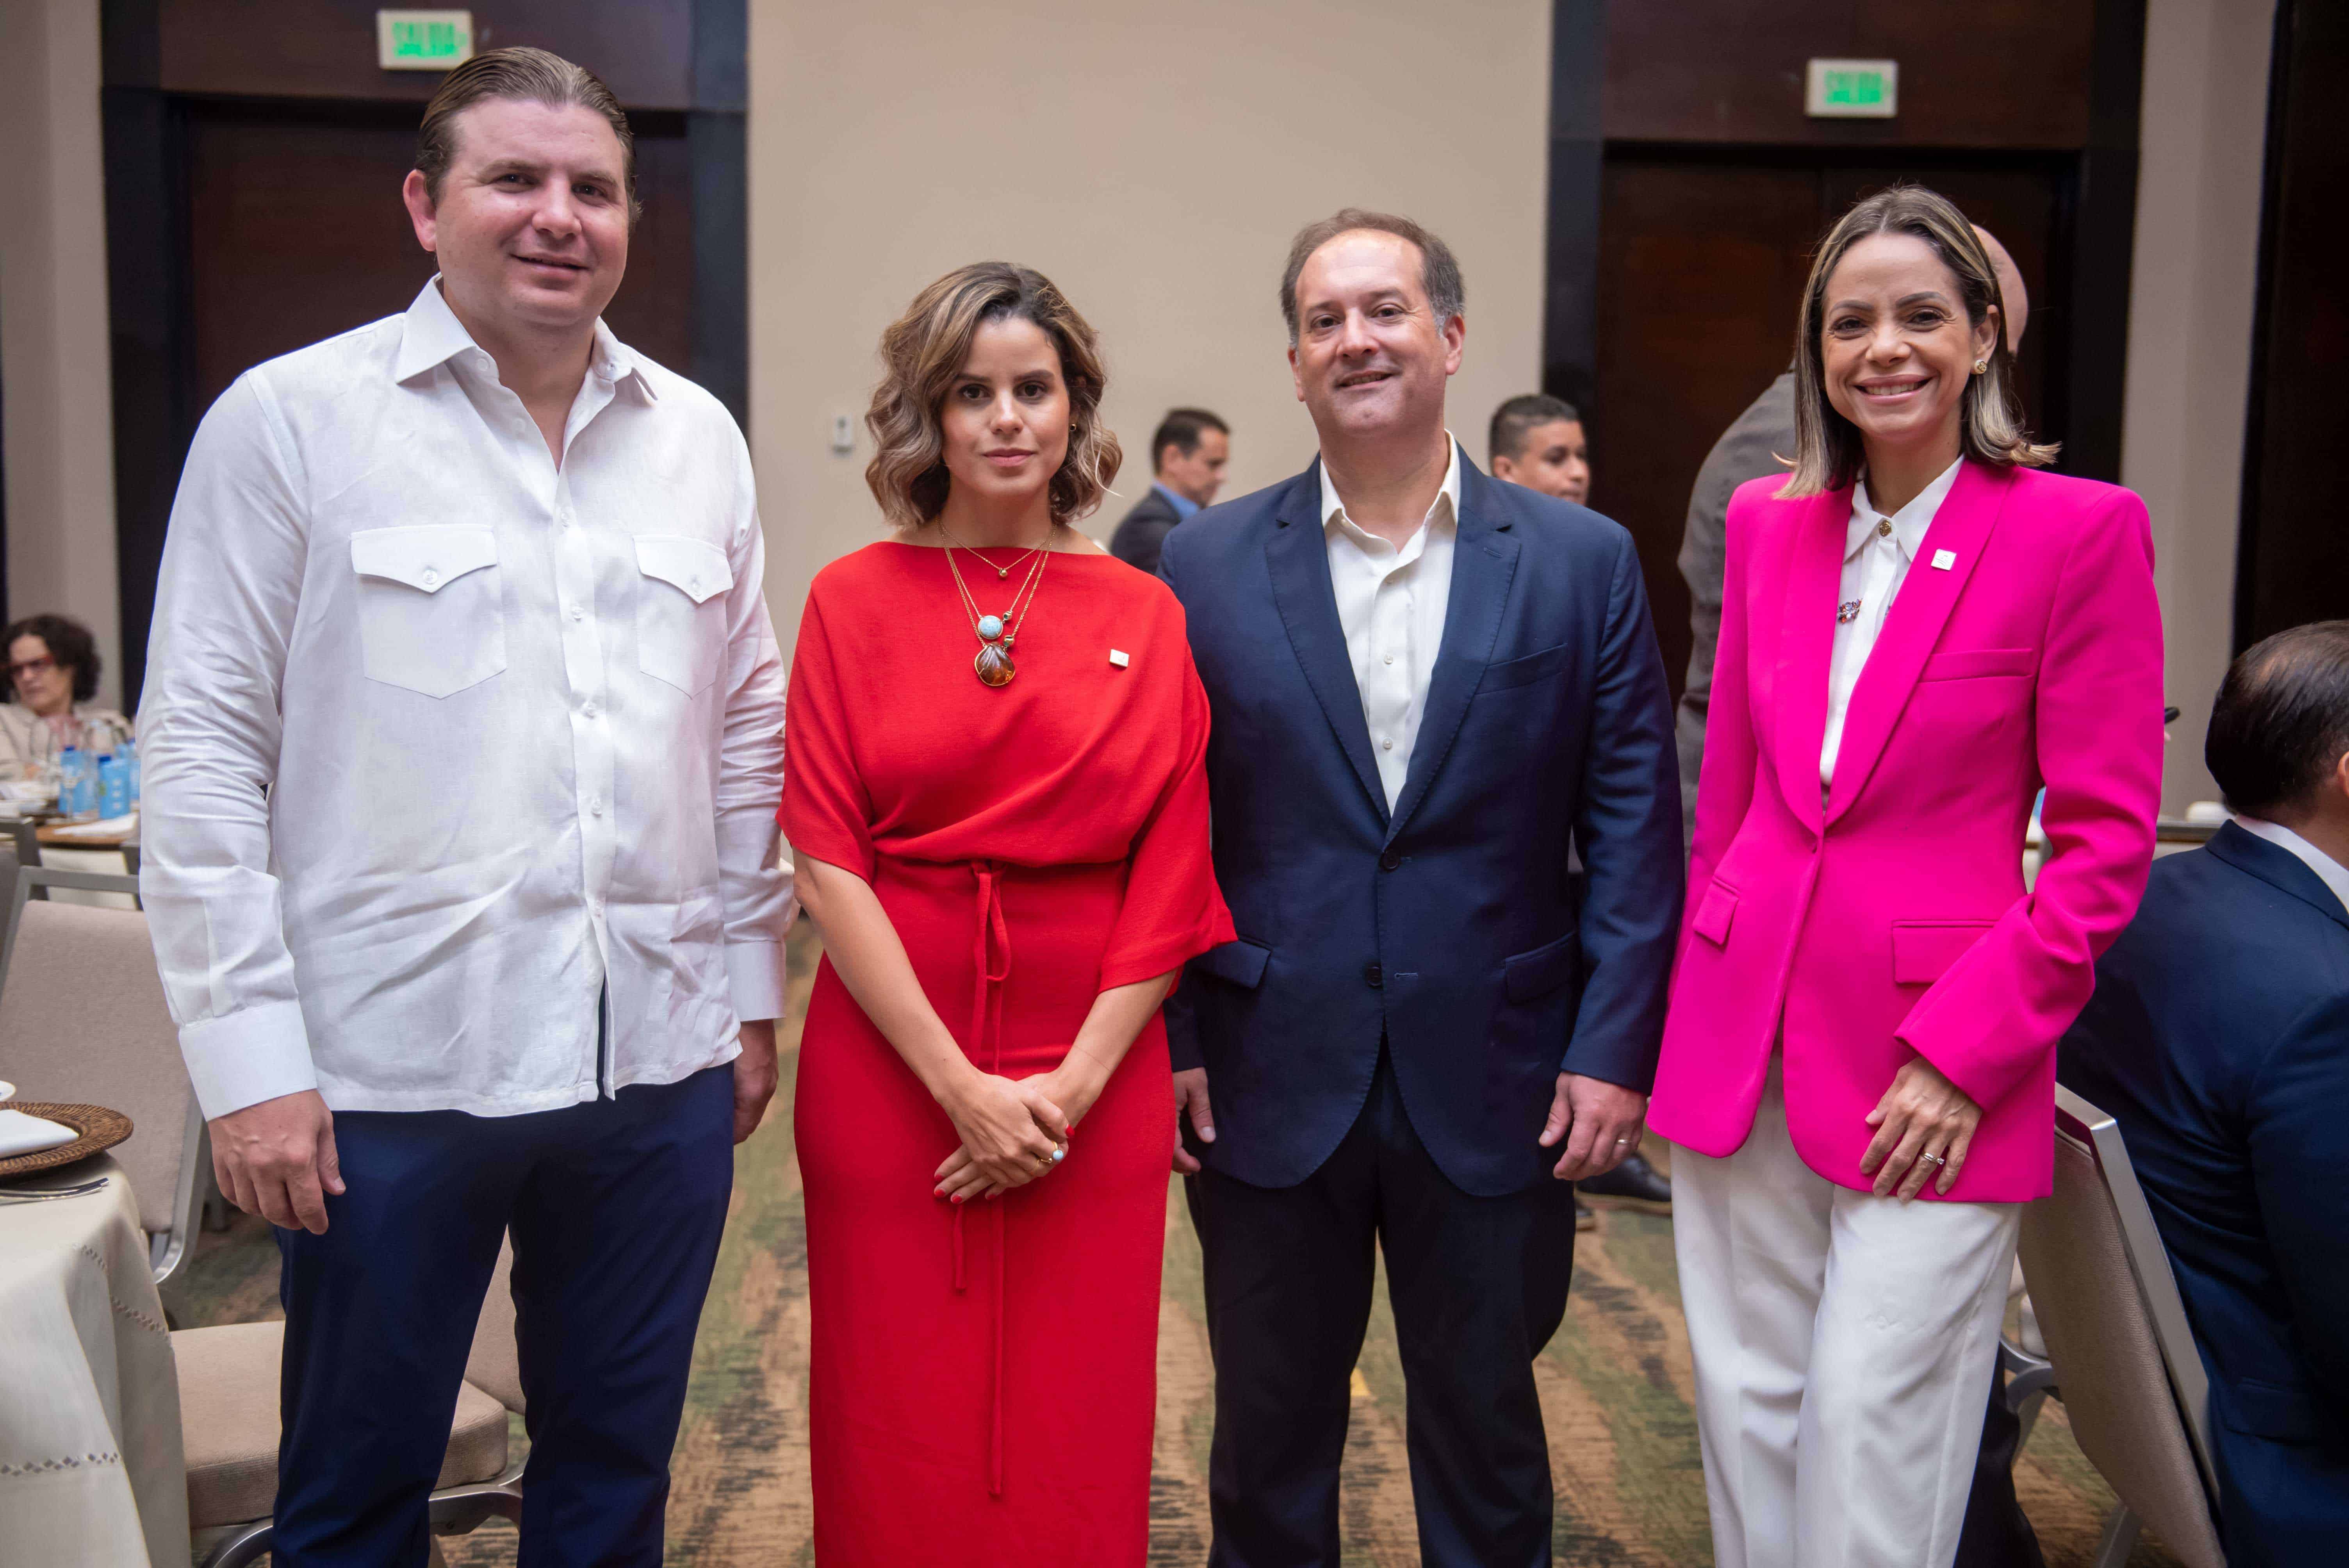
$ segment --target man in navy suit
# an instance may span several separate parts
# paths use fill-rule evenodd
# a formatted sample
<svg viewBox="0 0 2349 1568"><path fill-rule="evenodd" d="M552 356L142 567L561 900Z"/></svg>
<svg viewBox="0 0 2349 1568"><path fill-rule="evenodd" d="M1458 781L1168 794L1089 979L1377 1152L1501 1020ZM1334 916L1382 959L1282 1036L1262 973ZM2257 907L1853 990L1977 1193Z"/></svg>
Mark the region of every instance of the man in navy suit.
<svg viewBox="0 0 2349 1568"><path fill-rule="evenodd" d="M1209 1485L1218 1568L1334 1568L1350 1379L1371 1309L1375 1251L1382 1248L1408 1394L1407 1437L1423 1560L1431 1568L1511 1568L1550 1562L1552 1482L1531 1362L1563 1319L1574 1244L1573 1181L1608 1170L1636 1147L1654 1066L1681 903L1678 789L1669 696L1633 547L1622 528L1577 505L1486 479L1445 431L1445 384L1460 365L1464 330L1461 271L1444 242L1410 220L1349 209L1298 235L1281 284L1296 388L1319 435L1320 459L1295 479L1200 514L1168 536L1160 571L1182 601L1214 720L1208 757L1216 868L1241 938L1192 962L1168 1011L1192 1212L1201 1236L1217 1399ZM1578 901L1568 872L1570 840L1588 873Z"/></svg>
<svg viewBox="0 0 2349 1568"><path fill-rule="evenodd" d="M2201 849L2157 861L2137 918L2098 963L2095 993L2060 1047L2059 1078L2117 1120L2173 1266L2209 1380L2209 1426L2225 1551L2234 1568L2334 1562L2349 1534L2349 1348L2339 1326L2349 1303L2349 620L2282 632L2240 655L2221 684L2206 743L2206 760L2237 817Z"/></svg>

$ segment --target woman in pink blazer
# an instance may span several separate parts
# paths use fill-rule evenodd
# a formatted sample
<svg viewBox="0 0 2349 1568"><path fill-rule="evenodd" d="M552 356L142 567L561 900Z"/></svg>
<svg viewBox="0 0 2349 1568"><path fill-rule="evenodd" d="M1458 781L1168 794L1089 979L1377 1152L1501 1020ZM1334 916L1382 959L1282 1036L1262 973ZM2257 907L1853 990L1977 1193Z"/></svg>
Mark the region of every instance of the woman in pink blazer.
<svg viewBox="0 0 2349 1568"><path fill-rule="evenodd" d="M2127 490L2038 471L2054 449L2031 443L2018 418L1999 285L1974 231L1942 197L1905 186L1859 202L1822 242L1805 298L1797 352L1798 448L1791 477L1743 486L1728 511L1725 593L1681 949L1651 1119L1672 1141L1676 1250L1692 1347L1716 1562L1723 1568L1947 1567L1957 1547L2023 1203L2050 1190L2054 1043L2091 993L2094 961L2135 912L2151 859L2161 751L2161 641L2146 509ZM2020 864L2034 794L2044 784L2049 860L2028 892Z"/></svg>

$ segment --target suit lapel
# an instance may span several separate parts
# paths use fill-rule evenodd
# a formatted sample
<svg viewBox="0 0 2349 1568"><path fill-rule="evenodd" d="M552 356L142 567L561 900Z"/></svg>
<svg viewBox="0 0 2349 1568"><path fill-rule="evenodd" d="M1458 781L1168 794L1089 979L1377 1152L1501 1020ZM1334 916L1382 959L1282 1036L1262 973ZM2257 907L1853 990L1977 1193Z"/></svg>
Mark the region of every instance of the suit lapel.
<svg viewBox="0 0 2349 1568"><path fill-rule="evenodd" d="M1292 481L1276 513L1276 525L1265 549L1275 603L1304 674L1340 746L1383 824L1388 819L1387 804L1371 751L1359 689L1337 610L1321 521L1317 516L1320 483L1319 459L1299 478Z"/></svg>
<svg viewBox="0 0 2349 1568"><path fill-rule="evenodd" d="M1847 487L1813 498L1794 530L1778 627L1775 702L1776 770L1782 792L1796 819L1816 830L1824 825L1818 765L1824 742L1834 632L1851 496Z"/></svg>
<svg viewBox="0 0 2349 1568"><path fill-rule="evenodd" d="M1403 788L1390 826L1389 840L1400 832L1428 793L1455 739L1494 648L1520 549L1493 481L1482 475L1462 454L1461 500L1444 631Z"/></svg>
<svg viewBox="0 0 2349 1568"><path fill-rule="evenodd" d="M2208 843L2209 852L2236 868L2302 902L2336 924L2349 928L2349 911L2318 875L2288 850L2268 841L2230 821L2222 826Z"/></svg>
<svg viewBox="0 0 2349 1568"><path fill-rule="evenodd" d="M1993 530L2012 485L2012 478L1968 461L1937 512L1907 573L1852 694L1827 804L1826 820L1830 822L1847 810L1863 789ZM1940 551L1952 557L1947 569L1932 563Z"/></svg>

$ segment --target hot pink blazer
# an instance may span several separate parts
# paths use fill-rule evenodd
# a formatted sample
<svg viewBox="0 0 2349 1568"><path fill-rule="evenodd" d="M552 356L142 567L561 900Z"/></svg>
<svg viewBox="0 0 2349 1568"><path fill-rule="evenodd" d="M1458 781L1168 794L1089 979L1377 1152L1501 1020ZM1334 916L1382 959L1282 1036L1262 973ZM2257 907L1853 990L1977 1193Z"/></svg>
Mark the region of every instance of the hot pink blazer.
<svg viewBox="0 0 2349 1568"><path fill-rule="evenodd" d="M1873 1134L1864 1121L1903 1064L1920 1053L1985 1109L1951 1201L2027 1201L2050 1191L2054 1044L2092 992L2094 962L2137 910L2151 861L2162 754L2162 645L2147 510L2133 492L2104 483L1967 462L1928 531L1853 694L1827 800L1818 782L1832 640L1852 492L1779 500L1775 477L1741 486L1728 509L1724 596L1682 934L1650 1119L1657 1132L1710 1157L1729 1155L1746 1139L1783 1021L1784 1086L1791 1139L1806 1165L1835 1182L1867 1191L1858 1165ZM2027 894L2020 867L2032 802L2044 781L2048 860Z"/></svg>

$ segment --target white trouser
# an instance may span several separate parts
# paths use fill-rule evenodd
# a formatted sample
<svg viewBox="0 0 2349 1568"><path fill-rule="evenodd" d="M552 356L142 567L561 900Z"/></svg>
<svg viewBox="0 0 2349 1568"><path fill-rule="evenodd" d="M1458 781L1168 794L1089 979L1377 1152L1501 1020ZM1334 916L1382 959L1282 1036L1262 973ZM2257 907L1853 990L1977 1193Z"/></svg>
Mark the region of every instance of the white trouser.
<svg viewBox="0 0 2349 1568"><path fill-rule="evenodd" d="M1775 1061L1748 1139L1737 1152L1717 1161L1675 1146L1672 1151L1673 1223L1680 1283L1694 1360L1696 1404L1717 1568L1947 1568L1953 1559L1969 1494L2019 1226L2020 1205L1883 1199L1834 1184L1806 1167L1791 1143Z"/></svg>

